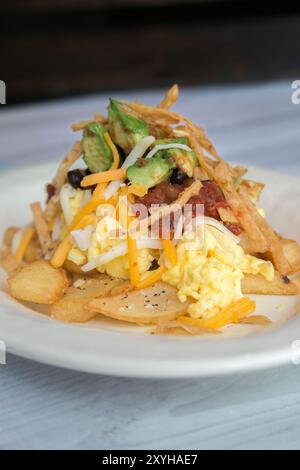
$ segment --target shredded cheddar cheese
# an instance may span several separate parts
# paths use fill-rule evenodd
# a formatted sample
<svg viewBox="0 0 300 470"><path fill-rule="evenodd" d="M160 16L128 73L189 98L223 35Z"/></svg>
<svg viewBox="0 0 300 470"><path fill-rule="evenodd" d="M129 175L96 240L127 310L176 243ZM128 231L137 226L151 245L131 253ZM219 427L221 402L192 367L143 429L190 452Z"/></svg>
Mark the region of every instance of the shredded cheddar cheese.
<svg viewBox="0 0 300 470"><path fill-rule="evenodd" d="M60 268L64 263L70 250L72 247L71 236L69 235L68 234L58 246L55 251L51 259L51 263L53 267L58 268Z"/></svg>
<svg viewBox="0 0 300 470"><path fill-rule="evenodd" d="M119 168L121 169L117 169L109 170L85 176L82 181L81 184L82 187L86 187L101 183L105 183L116 180L123 179L126 177L126 169L124 168Z"/></svg>
<svg viewBox="0 0 300 470"><path fill-rule="evenodd" d="M128 192L134 195L141 197L145 196L147 194L148 190L149 189L144 186L140 185L136 183L132 183L128 188Z"/></svg>
<svg viewBox="0 0 300 470"><path fill-rule="evenodd" d="M64 263L67 257L69 252L72 247L72 243L70 234L68 234L57 247L51 259L51 263L53 267L57 268L61 267ZM77 224L76 228L81 229L79 228L84 228L86 226L94 223L96 218L93 215L89 214L82 219L80 223Z"/></svg>
<svg viewBox="0 0 300 470"><path fill-rule="evenodd" d="M173 265L177 264L176 263L176 251L174 245L173 245L171 240L167 239L163 240L162 241L164 252L166 257L170 262Z"/></svg>
<svg viewBox="0 0 300 470"><path fill-rule="evenodd" d="M34 229L31 227L27 227L24 231L23 235L18 246L16 251L15 256L16 261L21 262L32 237L34 233Z"/></svg>
<svg viewBox="0 0 300 470"><path fill-rule="evenodd" d="M108 132L105 132L104 134L104 138L110 148L113 155L113 162L111 168L111 170L116 169L119 167L120 162L120 158L119 153Z"/></svg>
<svg viewBox="0 0 300 470"><path fill-rule="evenodd" d="M254 311L256 307L255 301L249 299L244 297L234 302L227 307L223 309L220 313L208 319L196 319L185 316L180 316L177 320L196 326L200 326L214 329L218 329L223 327L228 324L238 322L242 318L248 315Z"/></svg>
<svg viewBox="0 0 300 470"><path fill-rule="evenodd" d="M147 277L136 284L135 288L139 290L143 289L159 281L166 270L165 266L160 266L159 268L152 272Z"/></svg>

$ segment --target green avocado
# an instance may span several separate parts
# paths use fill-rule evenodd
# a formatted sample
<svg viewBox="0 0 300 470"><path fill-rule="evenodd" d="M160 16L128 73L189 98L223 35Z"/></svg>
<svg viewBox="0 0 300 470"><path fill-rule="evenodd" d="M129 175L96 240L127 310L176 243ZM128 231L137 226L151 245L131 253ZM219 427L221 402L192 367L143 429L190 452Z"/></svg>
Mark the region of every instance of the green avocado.
<svg viewBox="0 0 300 470"><path fill-rule="evenodd" d="M108 110L108 120L110 133L114 142L120 146L127 155L137 143L138 141L147 136L150 135L149 125L124 103L118 100L110 99L110 104Z"/></svg>
<svg viewBox="0 0 300 470"><path fill-rule="evenodd" d="M89 169L92 173L108 170L111 166L113 160L113 156L110 148L105 140L104 135L106 131L100 124L96 123L90 123L84 131L83 136L82 142L83 152L83 159Z"/></svg>
<svg viewBox="0 0 300 470"><path fill-rule="evenodd" d="M176 166L175 162L171 160L171 161L159 152L151 158L147 159L140 158L134 165L130 166L127 170L127 177L130 182L141 185L147 188L150 188L169 178L173 170Z"/></svg>
<svg viewBox="0 0 300 470"><path fill-rule="evenodd" d="M192 177L194 168L199 165L198 159L193 151L187 151L182 149L176 148L170 148L172 149L167 149L159 151L158 153L163 153L165 157L170 160L172 159L176 162L176 166L190 177ZM167 139L160 139L155 141L152 146L153 147L157 145L173 144L183 144L188 146L188 138L169 138Z"/></svg>

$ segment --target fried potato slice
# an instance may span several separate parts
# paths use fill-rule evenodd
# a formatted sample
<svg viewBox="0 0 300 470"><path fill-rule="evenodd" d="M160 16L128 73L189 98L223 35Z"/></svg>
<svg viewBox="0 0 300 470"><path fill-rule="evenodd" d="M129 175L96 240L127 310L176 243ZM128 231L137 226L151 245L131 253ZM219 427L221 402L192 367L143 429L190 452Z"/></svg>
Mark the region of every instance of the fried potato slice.
<svg viewBox="0 0 300 470"><path fill-rule="evenodd" d="M108 277L108 276L99 274L97 278L86 279L83 285L79 287L72 286L68 288L64 296L50 307L50 315L56 319L66 322L86 322L98 314L98 312L86 308L87 304L94 299L99 297L108 295L113 288L119 285L122 281Z"/></svg>
<svg viewBox="0 0 300 470"><path fill-rule="evenodd" d="M158 323L154 332L157 334L170 335L201 335L214 334L212 335L220 334L220 331L215 329L204 327L195 326L187 323L185 323L179 320L162 320L158 322Z"/></svg>
<svg viewBox="0 0 300 470"><path fill-rule="evenodd" d="M160 282L141 290L134 290L116 295L103 297L95 299L88 303L87 308L93 312L97 312L112 318L124 321L142 324L154 324L163 319L168 320L174 319L180 314L186 311L188 303L181 303L177 298L176 289L162 282Z"/></svg>
<svg viewBox="0 0 300 470"><path fill-rule="evenodd" d="M51 304L55 302L61 297L68 286L68 282L66 274L63 269L54 269L49 262L44 260L38 260L29 265L22 267L10 275L8 279L8 285L12 296L17 299L42 304Z"/></svg>
<svg viewBox="0 0 300 470"><path fill-rule="evenodd" d="M251 274L246 274L242 280L242 290L243 294L252 294L275 295L295 295L299 293L299 289L295 282L292 281L285 276L281 276L276 270L274 280L270 282L268 281L260 274L255 275Z"/></svg>

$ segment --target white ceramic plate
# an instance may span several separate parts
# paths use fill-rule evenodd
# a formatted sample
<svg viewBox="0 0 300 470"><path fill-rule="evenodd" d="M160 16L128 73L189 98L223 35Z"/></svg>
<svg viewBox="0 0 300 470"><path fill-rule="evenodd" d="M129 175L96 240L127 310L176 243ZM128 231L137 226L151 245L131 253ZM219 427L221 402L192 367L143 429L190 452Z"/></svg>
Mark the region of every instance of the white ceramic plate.
<svg viewBox="0 0 300 470"><path fill-rule="evenodd" d="M229 326L221 337L177 337L150 335L148 330L100 317L85 325L66 324L58 322L15 301L5 291L5 280L3 274L0 279L0 339L6 343L7 350L18 355L38 361L58 366L89 372L123 376L171 378L209 376L265 368L291 362L298 362L300 346L300 317L295 316L299 309L300 297L283 297L257 296L257 313L266 314L274 321L274 326L264 329L252 326ZM30 220L29 202L44 199L44 184L50 180L55 170L55 165L45 165L3 173L0 177L1 196L0 217L0 236L7 225L22 225ZM284 235L299 240L300 234L300 185L299 181L287 176L251 168L250 175L259 181L266 182L266 186L261 204L266 210L268 217L275 229Z"/></svg>

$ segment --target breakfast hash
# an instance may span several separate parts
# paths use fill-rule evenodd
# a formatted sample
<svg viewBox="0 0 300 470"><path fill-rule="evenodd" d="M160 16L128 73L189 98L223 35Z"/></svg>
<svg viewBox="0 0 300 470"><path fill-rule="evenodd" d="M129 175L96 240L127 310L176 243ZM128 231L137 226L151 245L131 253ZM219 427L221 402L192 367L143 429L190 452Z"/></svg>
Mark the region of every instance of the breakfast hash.
<svg viewBox="0 0 300 470"><path fill-rule="evenodd" d="M3 238L1 250L1 265L7 273L7 283L11 296L19 301L46 305L50 316L64 322L86 322L99 315L140 325L152 325L151 332L190 335L220 333L225 326L235 323L270 324L268 317L256 311L256 304L250 295L297 295L298 286L290 277L300 270L300 248L296 241L284 238L271 227L258 201L265 185L247 178L247 168L240 166L233 166L222 159L202 128L170 108L178 99L179 88L175 84L157 106L149 106L141 103L110 99L106 116L95 113L92 119L72 124L72 130L82 134L61 162L53 179L46 187L46 202L42 205L39 201L31 203L32 220L24 227L7 227Z"/></svg>

